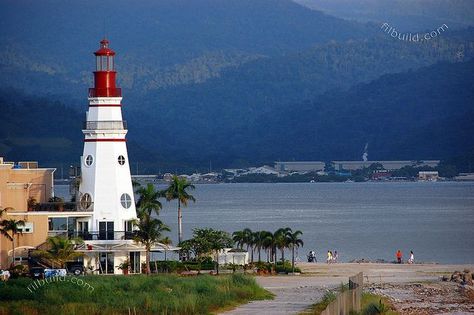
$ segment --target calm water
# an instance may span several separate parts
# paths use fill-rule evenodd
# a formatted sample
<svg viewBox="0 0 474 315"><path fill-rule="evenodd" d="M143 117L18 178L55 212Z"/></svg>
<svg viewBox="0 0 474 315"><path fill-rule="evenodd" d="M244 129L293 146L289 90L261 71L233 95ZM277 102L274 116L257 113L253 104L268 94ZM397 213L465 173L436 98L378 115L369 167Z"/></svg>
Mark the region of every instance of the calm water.
<svg viewBox="0 0 474 315"><path fill-rule="evenodd" d="M328 249L339 251L341 260L346 261L355 258L364 258L393 260L395 251L399 248L406 254L413 250L418 261L433 261L447 263L474 263L474 183L441 182L433 183L419 183L329 183L277 184L233 184L197 185L194 192L197 202L183 209L183 225L185 238L190 236L194 227L210 227L231 232L245 228L274 231L281 226L303 231L304 248L299 250L299 256L302 260L310 249L316 250L320 262ZM175 202L163 202L164 206L159 217L172 228L171 238L176 239L177 229L177 211Z"/></svg>

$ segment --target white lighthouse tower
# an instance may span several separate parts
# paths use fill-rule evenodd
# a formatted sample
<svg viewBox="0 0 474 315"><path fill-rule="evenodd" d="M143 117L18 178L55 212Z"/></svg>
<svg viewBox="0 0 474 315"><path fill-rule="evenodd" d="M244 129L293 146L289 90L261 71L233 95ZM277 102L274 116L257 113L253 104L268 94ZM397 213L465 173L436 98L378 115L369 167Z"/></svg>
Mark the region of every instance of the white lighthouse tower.
<svg viewBox="0 0 474 315"><path fill-rule="evenodd" d="M121 89L116 87L116 72L114 68L114 60L115 52L109 48L109 40L103 39L100 43L100 49L95 52L96 60L96 69L94 73L94 88L89 89L89 105L83 129L84 137L84 148L81 160L81 179L78 198L82 208L92 210L92 216L86 221L78 221L78 227L80 231L89 233L92 240L108 240L127 239L127 237L118 237L117 232L127 233L132 230L131 220L136 219L136 213L132 183L126 143L127 124L122 118L121 102L122 98ZM94 235L93 231L99 232Z"/></svg>

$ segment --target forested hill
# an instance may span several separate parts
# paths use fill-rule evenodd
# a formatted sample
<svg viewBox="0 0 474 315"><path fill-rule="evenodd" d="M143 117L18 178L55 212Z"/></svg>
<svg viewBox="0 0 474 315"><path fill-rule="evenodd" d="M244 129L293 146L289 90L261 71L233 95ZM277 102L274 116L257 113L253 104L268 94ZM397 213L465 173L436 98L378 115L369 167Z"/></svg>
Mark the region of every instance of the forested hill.
<svg viewBox="0 0 474 315"><path fill-rule="evenodd" d="M446 158L462 154L474 148L474 120L474 76L474 60L461 63L441 63L415 71L386 75L372 82L359 85L343 93L329 92L310 102L296 103L289 109L261 117L248 124L232 124L231 117L211 139L201 137L201 132L193 126L181 125L187 141L201 146L201 153L193 151L184 144L174 142L184 135L162 134L156 137L167 138L168 145L159 150L150 151L148 146L139 145L141 136L134 125L130 125L128 137L131 161L140 162L140 172L172 170L193 170L211 160L215 167L241 166L247 164L268 163L278 159L314 159L319 160L342 159L360 159L364 146L368 142L370 159L401 159ZM0 150L8 159L37 160L47 165L57 166L61 163L77 163L82 149L82 139L81 126L83 115L57 102L25 96L21 92L1 90L0 95L0 104L2 111L0 118Z"/></svg>
<svg viewBox="0 0 474 315"><path fill-rule="evenodd" d="M62 166L66 168L70 165L78 165L82 154L84 136L81 131L85 117L84 112L79 112L50 97L43 97L27 94L19 90L5 89L0 89L0 106L1 110L0 121L0 155L11 161L39 161L42 166L58 167ZM175 167L176 163L170 166L171 157L165 158L160 154L152 153L132 139L128 143L129 153L131 161L138 162L144 167L152 164L158 168ZM183 162L182 167L187 167L187 163ZM133 172L137 168L134 163ZM134 134L136 140L138 135Z"/></svg>
<svg viewBox="0 0 474 315"><path fill-rule="evenodd" d="M111 0L95 1L49 0L39 1L29 0L11 1L1 0L0 5L0 82L7 82L15 87L43 93L82 97L82 91L91 84L91 72L95 64L92 53L97 49L99 40L105 35L110 39L112 48L116 50L120 85L127 91L155 89L189 83L198 83L219 75L222 69L236 66L263 56L273 56L308 48L315 44L336 41L367 38L379 33L378 29L363 24L342 20L307 8L288 0L198 0L194 1L180 0L141 1Z"/></svg>
<svg viewBox="0 0 474 315"><path fill-rule="evenodd" d="M369 144L369 159L413 159L430 158L439 159L460 155L474 149L474 75L474 60L462 63L441 63L415 71L398 74L386 75L368 84L359 85L344 93L327 93L316 100L294 106L299 110L290 110L258 120L252 129L246 131L249 139L244 146L238 148L234 153L241 152L242 158L258 156L261 160L270 159L275 156L282 159L314 159L318 160L339 159L361 159L365 144ZM233 142L231 137L225 141Z"/></svg>

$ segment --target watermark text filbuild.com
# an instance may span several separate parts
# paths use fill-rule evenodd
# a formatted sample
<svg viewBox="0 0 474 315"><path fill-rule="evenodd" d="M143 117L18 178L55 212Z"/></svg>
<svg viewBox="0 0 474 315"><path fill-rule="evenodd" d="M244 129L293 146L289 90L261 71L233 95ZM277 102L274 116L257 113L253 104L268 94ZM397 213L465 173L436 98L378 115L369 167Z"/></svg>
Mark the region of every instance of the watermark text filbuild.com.
<svg viewBox="0 0 474 315"><path fill-rule="evenodd" d="M72 283L77 285L85 289L90 292L94 292L94 287L93 287L82 279L74 277L58 276L55 276L44 279L38 279L28 285L27 289L32 293L38 289L48 284L55 283Z"/></svg>
<svg viewBox="0 0 474 315"><path fill-rule="evenodd" d="M435 30L423 34L415 33L417 34L407 33L403 33L397 30L392 26L387 23L383 23L381 26L381 29L392 37L400 40L412 42L420 42L427 41L431 39L436 37L447 30L448 26L445 24L442 25Z"/></svg>

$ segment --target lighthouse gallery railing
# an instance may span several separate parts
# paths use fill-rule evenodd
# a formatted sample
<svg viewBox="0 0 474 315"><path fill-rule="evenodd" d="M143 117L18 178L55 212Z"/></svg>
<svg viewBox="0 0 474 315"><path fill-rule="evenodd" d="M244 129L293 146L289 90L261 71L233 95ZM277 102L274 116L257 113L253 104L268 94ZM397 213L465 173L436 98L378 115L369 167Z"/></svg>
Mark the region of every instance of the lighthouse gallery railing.
<svg viewBox="0 0 474 315"><path fill-rule="evenodd" d="M127 122L125 121L86 121L85 123L84 121L83 129L88 130L127 130Z"/></svg>

